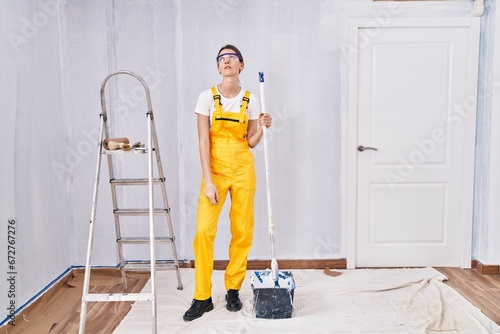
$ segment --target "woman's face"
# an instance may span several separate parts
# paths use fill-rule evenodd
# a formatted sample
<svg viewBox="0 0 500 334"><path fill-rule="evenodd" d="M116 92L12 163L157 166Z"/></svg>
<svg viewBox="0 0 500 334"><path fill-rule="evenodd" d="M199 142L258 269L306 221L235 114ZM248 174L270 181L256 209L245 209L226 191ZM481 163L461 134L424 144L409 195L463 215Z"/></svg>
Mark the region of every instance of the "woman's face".
<svg viewBox="0 0 500 334"><path fill-rule="evenodd" d="M223 75L229 76L234 75L238 75L244 67L244 63L240 61L238 56L234 50L230 49L224 49L220 51L218 58L218 71Z"/></svg>

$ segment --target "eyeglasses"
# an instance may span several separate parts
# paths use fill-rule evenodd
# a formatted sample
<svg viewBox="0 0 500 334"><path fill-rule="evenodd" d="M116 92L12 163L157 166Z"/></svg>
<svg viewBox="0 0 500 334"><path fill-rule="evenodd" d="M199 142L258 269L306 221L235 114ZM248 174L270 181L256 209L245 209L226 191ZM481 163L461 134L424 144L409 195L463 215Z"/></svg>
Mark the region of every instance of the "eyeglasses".
<svg viewBox="0 0 500 334"><path fill-rule="evenodd" d="M227 61L230 62L237 60L239 60L239 56L235 53L226 53L219 55L216 59L217 63L223 63Z"/></svg>

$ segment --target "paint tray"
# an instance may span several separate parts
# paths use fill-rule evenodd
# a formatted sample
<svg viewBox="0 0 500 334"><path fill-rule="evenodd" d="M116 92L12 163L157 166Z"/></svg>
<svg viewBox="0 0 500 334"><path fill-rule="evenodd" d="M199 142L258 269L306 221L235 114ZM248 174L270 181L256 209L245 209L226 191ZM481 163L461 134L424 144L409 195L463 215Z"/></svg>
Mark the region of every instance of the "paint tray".
<svg viewBox="0 0 500 334"><path fill-rule="evenodd" d="M253 291L253 304L255 312L257 318L272 319L276 319L291 318L292 314L292 306L294 294L295 282L291 271L279 271L278 274L279 278L278 281L279 287L275 287L275 281L273 280L271 271L253 271L250 276L251 284Z"/></svg>

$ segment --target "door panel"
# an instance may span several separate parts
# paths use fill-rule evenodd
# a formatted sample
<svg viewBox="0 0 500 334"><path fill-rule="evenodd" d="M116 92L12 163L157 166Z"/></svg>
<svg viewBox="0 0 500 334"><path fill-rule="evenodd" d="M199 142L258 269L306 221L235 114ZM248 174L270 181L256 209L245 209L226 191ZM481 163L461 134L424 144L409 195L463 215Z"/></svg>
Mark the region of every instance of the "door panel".
<svg viewBox="0 0 500 334"><path fill-rule="evenodd" d="M472 196L466 193L471 190L474 153L473 149L474 137L475 103L470 103L475 93L475 81L477 77L477 57L470 57L470 48L477 48L477 36L472 39L470 25L458 26L422 26L364 28L358 29L357 107L356 138L356 145L370 146L378 150L356 151L356 232L355 262L357 267L390 266L464 266L464 257L468 251L463 241L471 239L471 220Z"/></svg>

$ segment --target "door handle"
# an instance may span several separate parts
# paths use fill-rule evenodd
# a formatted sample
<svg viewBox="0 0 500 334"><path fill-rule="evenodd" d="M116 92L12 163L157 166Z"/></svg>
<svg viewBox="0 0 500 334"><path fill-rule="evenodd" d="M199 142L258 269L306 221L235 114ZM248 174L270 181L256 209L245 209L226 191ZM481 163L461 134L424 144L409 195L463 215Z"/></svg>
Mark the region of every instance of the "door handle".
<svg viewBox="0 0 500 334"><path fill-rule="evenodd" d="M374 147L366 147L362 145L359 145L357 148L358 151L363 152L365 150L371 150L378 151L378 149Z"/></svg>

